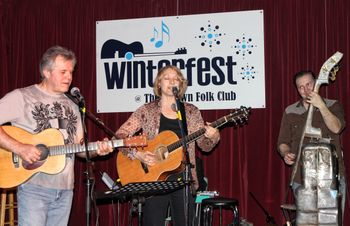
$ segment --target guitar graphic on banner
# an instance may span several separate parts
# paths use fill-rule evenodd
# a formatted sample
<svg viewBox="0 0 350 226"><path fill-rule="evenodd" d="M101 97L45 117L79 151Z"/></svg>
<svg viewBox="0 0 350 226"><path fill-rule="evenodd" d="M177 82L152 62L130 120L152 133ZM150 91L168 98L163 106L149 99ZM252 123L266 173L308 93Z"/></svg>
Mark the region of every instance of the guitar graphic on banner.
<svg viewBox="0 0 350 226"><path fill-rule="evenodd" d="M137 41L127 44L121 41L113 39L110 39L105 42L102 47L101 52L101 59L109 59L118 57L119 58L124 58L127 60L131 60L134 58L146 57L163 56L174 55L187 54L187 50L184 46L174 51L160 52L151 52L145 53L143 45L141 42ZM164 44L165 40L164 40L167 35L167 41L171 40L170 39L170 30L163 20L161 26L161 37L162 38L158 39L158 35L159 33L157 28L153 27L153 36L150 40L151 43L154 43L154 47L161 48Z"/></svg>

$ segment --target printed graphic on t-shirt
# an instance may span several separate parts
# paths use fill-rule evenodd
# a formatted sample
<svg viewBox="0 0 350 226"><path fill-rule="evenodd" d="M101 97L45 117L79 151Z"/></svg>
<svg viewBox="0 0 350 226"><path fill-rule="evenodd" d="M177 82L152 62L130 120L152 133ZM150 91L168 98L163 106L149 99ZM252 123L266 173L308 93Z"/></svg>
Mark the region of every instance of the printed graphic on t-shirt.
<svg viewBox="0 0 350 226"><path fill-rule="evenodd" d="M78 117L74 113L73 109L67 105L65 105L61 102L54 102L52 107L50 104L45 104L41 102L36 102L34 108L31 112L34 120L35 120L37 125L34 131L37 133L50 128L58 128L63 135L65 144L70 144L74 143L74 137L77 132L77 121Z"/></svg>

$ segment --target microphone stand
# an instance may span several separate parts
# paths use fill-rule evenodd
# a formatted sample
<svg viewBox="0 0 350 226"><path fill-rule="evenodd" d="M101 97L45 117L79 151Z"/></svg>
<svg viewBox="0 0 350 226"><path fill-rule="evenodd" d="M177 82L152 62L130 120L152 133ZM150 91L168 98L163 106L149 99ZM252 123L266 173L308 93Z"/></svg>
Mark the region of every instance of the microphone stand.
<svg viewBox="0 0 350 226"><path fill-rule="evenodd" d="M253 199L261 209L264 213L266 218L266 222L268 226L276 226L275 220L274 219L268 212L260 203L253 194L254 193L250 192L249 193Z"/></svg>
<svg viewBox="0 0 350 226"><path fill-rule="evenodd" d="M186 224L188 226L190 225L190 219L189 215L190 211L189 208L190 182L191 164L190 162L189 155L185 138L186 134L184 129L184 125L180 109L181 106L179 97L178 96L178 90L175 86L173 89L173 93L175 97L176 107L177 113L177 117L181 133L182 139L181 137L183 149L185 156L185 162L184 160L185 168L185 173L184 177L185 185L185 203L184 208Z"/></svg>
<svg viewBox="0 0 350 226"><path fill-rule="evenodd" d="M84 142L86 157L86 170L84 173L86 176L86 191L87 189L86 196L86 226L90 226L91 208L91 200L93 196L91 194L91 187L95 180L93 172L92 165L88 148L88 144L87 131L85 120L86 116L90 119L101 128L109 135L113 138L115 136L114 132L105 126L103 122L86 109L84 98L80 101L69 93L66 93L66 96L70 99L77 105L79 106L79 109L81 114L81 118L84 135Z"/></svg>
<svg viewBox="0 0 350 226"><path fill-rule="evenodd" d="M87 189L86 196L86 226L90 226L91 210L91 187L94 182L95 179L93 173L92 164L89 153L88 146L87 130L85 122L85 115L86 111L85 102L83 98L82 100L78 102L79 109L81 114L81 118L84 136L84 142L86 158L86 171L84 172L86 176L86 191Z"/></svg>
<svg viewBox="0 0 350 226"><path fill-rule="evenodd" d="M88 110L86 108L84 112L87 117L88 118L93 121L93 123L97 125L99 128L103 129L105 133L111 137L113 137L117 139L115 136L115 134L112 130L105 126L105 125L102 120L98 118ZM80 106L80 104L78 100L70 94L66 93L66 96L70 99L76 104L79 106Z"/></svg>

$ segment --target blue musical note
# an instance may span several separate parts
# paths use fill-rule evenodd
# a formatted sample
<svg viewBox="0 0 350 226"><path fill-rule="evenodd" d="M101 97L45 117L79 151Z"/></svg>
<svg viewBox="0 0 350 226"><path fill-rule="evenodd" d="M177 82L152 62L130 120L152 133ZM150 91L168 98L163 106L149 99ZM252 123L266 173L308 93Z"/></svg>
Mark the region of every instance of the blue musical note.
<svg viewBox="0 0 350 226"><path fill-rule="evenodd" d="M153 37L149 40L152 42L154 42L157 37L158 39L158 32L156 28L154 26L153 33Z"/></svg>
<svg viewBox="0 0 350 226"><path fill-rule="evenodd" d="M155 43L155 47L158 48L160 48L163 44L164 38L164 34L163 36L164 32L168 37L168 42L170 39L170 30L168 26L163 22L165 21L162 21L162 27L161 40L160 40Z"/></svg>

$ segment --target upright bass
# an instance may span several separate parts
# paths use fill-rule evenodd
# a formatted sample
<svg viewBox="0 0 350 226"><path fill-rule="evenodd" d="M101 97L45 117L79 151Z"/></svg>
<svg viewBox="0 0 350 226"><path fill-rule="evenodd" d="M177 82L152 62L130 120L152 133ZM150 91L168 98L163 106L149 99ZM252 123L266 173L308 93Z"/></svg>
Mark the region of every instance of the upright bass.
<svg viewBox="0 0 350 226"><path fill-rule="evenodd" d="M302 176L302 185L295 190L296 200L296 224L300 226L332 225L335 226L341 225L339 214L339 196L337 180L338 169L337 168L337 157L334 146L330 143L330 139L324 138L320 128L313 128L312 123L314 108L310 103L306 122L300 143L297 158L292 173L290 186L293 184L295 175L300 161ZM337 52L323 64L315 84L313 91L318 93L319 89L322 84L328 84L329 80L335 80L335 75L337 70L337 66L344 54ZM309 138L310 142L304 142L304 138Z"/></svg>

